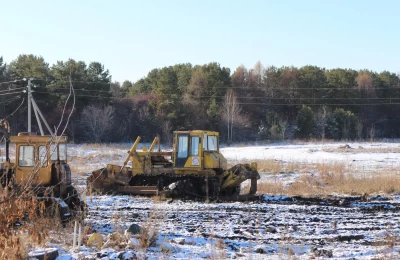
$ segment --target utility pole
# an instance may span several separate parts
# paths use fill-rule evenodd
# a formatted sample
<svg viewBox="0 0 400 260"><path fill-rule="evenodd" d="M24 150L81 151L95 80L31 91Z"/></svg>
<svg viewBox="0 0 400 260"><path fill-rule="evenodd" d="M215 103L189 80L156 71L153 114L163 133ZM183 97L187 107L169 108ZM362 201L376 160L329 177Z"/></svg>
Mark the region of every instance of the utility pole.
<svg viewBox="0 0 400 260"><path fill-rule="evenodd" d="M28 91L28 132L31 132L31 106L32 108L31 100L32 96L31 91L31 79L28 79L28 83L27 87Z"/></svg>
<svg viewBox="0 0 400 260"><path fill-rule="evenodd" d="M51 135L54 135L53 132L50 127L39 108L34 99L32 93L32 87L36 87L32 82L32 78L31 78L29 79L28 80L27 90L28 96L28 132L32 132L31 126L32 122L31 117L32 111L32 107L35 114L35 115L39 128L41 135L44 136L44 133L41 121L42 120L46 127L48 131Z"/></svg>

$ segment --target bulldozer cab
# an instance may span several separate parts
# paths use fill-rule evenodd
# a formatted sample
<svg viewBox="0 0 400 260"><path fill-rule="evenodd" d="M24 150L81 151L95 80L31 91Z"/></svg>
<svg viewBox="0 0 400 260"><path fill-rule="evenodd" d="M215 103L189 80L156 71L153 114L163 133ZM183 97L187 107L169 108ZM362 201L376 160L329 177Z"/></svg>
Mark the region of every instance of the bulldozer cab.
<svg viewBox="0 0 400 260"><path fill-rule="evenodd" d="M174 164L176 168L188 168L211 169L219 169L224 170L227 166L227 161L219 152L219 133L212 131L195 130L191 131L176 131L174 138Z"/></svg>
<svg viewBox="0 0 400 260"><path fill-rule="evenodd" d="M67 149L66 145L67 141L67 136L61 136L56 137L48 136L39 136L34 133L19 133L18 136L11 136L10 141L15 144L15 159L14 166L15 172L14 181L17 185L29 182L33 185L50 185L52 182L52 167L54 167L55 163L59 163L63 164L67 163Z"/></svg>

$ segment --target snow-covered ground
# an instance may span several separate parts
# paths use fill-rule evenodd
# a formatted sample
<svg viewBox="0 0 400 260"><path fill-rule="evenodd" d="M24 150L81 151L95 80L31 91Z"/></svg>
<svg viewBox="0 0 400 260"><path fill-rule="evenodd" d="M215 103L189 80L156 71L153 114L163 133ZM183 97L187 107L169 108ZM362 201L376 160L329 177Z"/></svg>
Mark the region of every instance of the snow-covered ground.
<svg viewBox="0 0 400 260"><path fill-rule="evenodd" d="M340 196L336 198L304 201L298 198L290 198L283 196L264 196L261 201L253 202L218 203L207 204L202 202L184 201L159 201L149 198L126 196L88 196L89 214L84 224L103 236L105 240L113 231L122 233L132 224L136 224L154 232L154 242L145 250L135 237L124 238L125 242L129 240L128 249L124 243L117 246L107 246L102 250L83 245L79 251L72 251L69 243L50 245L60 247L61 259L76 259L84 257L88 259L161 259L286 259L292 256L302 259L309 259L313 257L345 259L399 259L399 222L400 198L396 196L390 197L373 196L369 202L363 202L359 197ZM293 144L274 144L255 146L225 147L220 150L231 163L254 160L269 160L308 165L319 163L342 163L366 173L381 169L391 168L395 169L400 167L400 144L384 142L363 142L359 143L315 143ZM108 163L121 163L125 158L129 145L125 144L107 147L103 146L70 145L69 150L70 163L75 174L76 185L84 189L86 172L103 167ZM347 144L352 148L339 148ZM267 179L268 173L261 173Z"/></svg>
<svg viewBox="0 0 400 260"><path fill-rule="evenodd" d="M351 165L369 168L376 168L392 166L396 167L400 166L400 156L398 156L400 151L400 143L376 142L355 142L353 143L310 143L294 145L292 144L276 144L261 146L250 146L222 148L221 151L228 160L237 161L239 162L245 159L250 160L266 160L271 159L289 162L303 163L307 164L314 163L337 162L345 163ZM339 148L349 144L350 149L341 149ZM336 152L329 152L333 150ZM396 152L390 152L391 150Z"/></svg>
<svg viewBox="0 0 400 260"><path fill-rule="evenodd" d="M130 224L135 223L150 229L155 229L157 233L156 244L147 249L146 256L151 259L169 258L190 259L210 258L249 259L286 259L292 255L306 260L313 256L320 256L324 259L330 256L341 259L357 258L370 259L381 256L398 255L397 238L399 234L399 205L397 199L387 201L381 197L377 197L368 202L362 202L355 198L349 199L345 206L326 205L329 201L322 200L311 205L303 205L287 200L283 197L266 197L261 202L207 204L203 203L175 201L169 202L158 202L151 199L125 196L95 196L90 204L91 211L87 221L97 232L106 235L118 230L127 228ZM167 253L161 250L162 244L168 244L170 249ZM141 253L140 249L136 251L119 249L120 254L128 252ZM394 239L395 247L390 244Z"/></svg>

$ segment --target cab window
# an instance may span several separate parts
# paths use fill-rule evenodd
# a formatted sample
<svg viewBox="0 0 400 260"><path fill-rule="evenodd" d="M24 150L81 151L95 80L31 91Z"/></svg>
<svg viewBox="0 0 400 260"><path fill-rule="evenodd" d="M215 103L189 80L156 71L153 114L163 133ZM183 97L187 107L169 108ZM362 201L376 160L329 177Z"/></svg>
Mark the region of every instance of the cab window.
<svg viewBox="0 0 400 260"><path fill-rule="evenodd" d="M52 161L56 161L58 159L62 161L65 161L67 158L67 151L66 144L62 143L59 143L58 146L58 151L57 149L57 145L55 144L51 144L50 149L51 159ZM59 155L58 153L59 151Z"/></svg>
<svg viewBox="0 0 400 260"><path fill-rule="evenodd" d="M39 160L41 164L41 167L46 167L48 163L47 158L47 147L45 146L39 146L38 150L38 154Z"/></svg>
<svg viewBox="0 0 400 260"><path fill-rule="evenodd" d="M34 165L34 146L29 146L25 145L27 146L20 146L19 149L19 153L18 164L19 166L28 167L33 167Z"/></svg>
<svg viewBox="0 0 400 260"><path fill-rule="evenodd" d="M59 146L59 151L60 155L59 153L60 160L65 161L66 161L67 157L67 151L66 144L62 143L60 143Z"/></svg>
<svg viewBox="0 0 400 260"><path fill-rule="evenodd" d="M216 136L210 136L205 134L203 138L203 150L208 151L218 151L218 137Z"/></svg>
<svg viewBox="0 0 400 260"><path fill-rule="evenodd" d="M188 156L188 136L186 135L182 135L178 137L178 153L177 157L180 158L187 158Z"/></svg>
<svg viewBox="0 0 400 260"><path fill-rule="evenodd" d="M193 136L191 139L191 155L194 156L198 156L199 154L199 141L200 141L198 136Z"/></svg>
<svg viewBox="0 0 400 260"><path fill-rule="evenodd" d="M203 150L208 150L207 141L208 143L207 136L208 135L204 135L203 140Z"/></svg>
<svg viewBox="0 0 400 260"><path fill-rule="evenodd" d="M218 149L218 143L217 136L209 136L207 137L208 141L208 150L211 151L217 151Z"/></svg>
<svg viewBox="0 0 400 260"><path fill-rule="evenodd" d="M53 144L51 144L50 147L51 161L56 161L58 157L57 154L58 153L57 149L57 145Z"/></svg>

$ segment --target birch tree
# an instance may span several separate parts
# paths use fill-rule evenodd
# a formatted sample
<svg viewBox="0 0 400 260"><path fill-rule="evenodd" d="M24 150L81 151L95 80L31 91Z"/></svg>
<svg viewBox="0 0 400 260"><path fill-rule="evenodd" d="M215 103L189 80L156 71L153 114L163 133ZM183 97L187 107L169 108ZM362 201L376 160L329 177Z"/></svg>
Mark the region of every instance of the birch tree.
<svg viewBox="0 0 400 260"><path fill-rule="evenodd" d="M324 139L325 139L325 131L327 124L327 122L330 116L330 112L327 107L327 106L323 105L318 111L316 115L316 125L321 138Z"/></svg>
<svg viewBox="0 0 400 260"><path fill-rule="evenodd" d="M236 95L233 90L234 89L229 89L225 95L224 97L223 108L223 116L224 120L227 124L228 142L232 142L233 138L233 129L236 124L238 121L238 117L240 117L241 110L242 110L237 99Z"/></svg>
<svg viewBox="0 0 400 260"><path fill-rule="evenodd" d="M289 126L289 123L287 119L281 118L280 118L278 122L278 124L280 129L281 135L281 139L284 140L286 136L287 131Z"/></svg>
<svg viewBox="0 0 400 260"><path fill-rule="evenodd" d="M114 111L113 107L109 106L100 107L93 105L89 105L84 108L82 112L81 120L83 129L86 136L89 140L95 142L99 142L103 141L106 136L112 128L112 120L114 116Z"/></svg>

